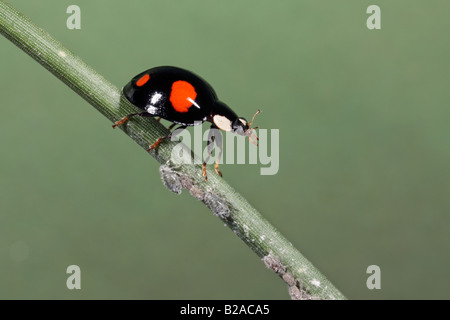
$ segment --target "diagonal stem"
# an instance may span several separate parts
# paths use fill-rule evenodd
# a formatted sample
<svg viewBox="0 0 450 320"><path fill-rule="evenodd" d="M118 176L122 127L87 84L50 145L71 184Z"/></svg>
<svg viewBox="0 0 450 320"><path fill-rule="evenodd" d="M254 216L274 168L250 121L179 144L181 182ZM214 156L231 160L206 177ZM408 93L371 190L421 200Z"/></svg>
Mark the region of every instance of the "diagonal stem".
<svg viewBox="0 0 450 320"><path fill-rule="evenodd" d="M291 297L302 299L312 298L331 299L345 299L341 292L323 275L283 236L252 206L224 180L217 176L208 168L209 182L205 182L201 174L201 165L185 165L177 168L170 165L171 151L176 143L167 141L158 148L157 152L150 151L150 155L162 164L160 171L165 185L178 194L184 186L192 195L202 201L223 221L263 260L267 267L274 271L288 284ZM10 40L72 89L112 122L119 120L125 115L137 111L124 97L119 89L90 67L74 54L6 2L0 0L0 33ZM145 149L159 138L168 134L167 130L154 119L137 117L120 127L128 136ZM193 154L191 159L198 159Z"/></svg>

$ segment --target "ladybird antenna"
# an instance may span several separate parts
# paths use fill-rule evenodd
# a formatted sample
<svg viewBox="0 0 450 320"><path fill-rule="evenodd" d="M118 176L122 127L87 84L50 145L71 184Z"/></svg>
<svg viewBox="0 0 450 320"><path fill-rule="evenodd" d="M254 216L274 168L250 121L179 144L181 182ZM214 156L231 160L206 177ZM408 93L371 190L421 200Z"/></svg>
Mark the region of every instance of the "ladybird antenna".
<svg viewBox="0 0 450 320"><path fill-rule="evenodd" d="M261 111L259 108L257 111L253 116L249 124L249 126L251 126L256 116L257 115L262 112Z"/></svg>
<svg viewBox="0 0 450 320"><path fill-rule="evenodd" d="M258 129L258 127L251 128L251 126L255 118L261 111L259 108L253 116L249 124L248 125L250 128L246 131L246 135L248 136L250 142L252 142L255 146L259 146L258 145L257 141L259 141L259 138L254 134L254 130Z"/></svg>

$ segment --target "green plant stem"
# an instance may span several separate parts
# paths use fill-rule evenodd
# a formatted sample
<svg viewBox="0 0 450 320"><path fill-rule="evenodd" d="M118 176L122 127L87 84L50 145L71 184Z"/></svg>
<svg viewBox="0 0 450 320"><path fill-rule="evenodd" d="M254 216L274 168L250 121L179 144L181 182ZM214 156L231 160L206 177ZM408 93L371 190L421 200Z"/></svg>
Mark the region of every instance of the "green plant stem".
<svg viewBox="0 0 450 320"><path fill-rule="evenodd" d="M220 217L265 263L288 283L290 288L297 287L304 293L317 298L328 299L345 299L341 292L337 289L284 237L252 206L223 179L219 177L208 167L208 175L209 179L206 183L201 175L201 165L184 165L174 171L175 178L180 180L182 185L190 190L193 195L200 199ZM136 112L135 108L123 98L119 89L87 65L78 57L19 12L4 1L0 1L0 32L72 89L112 122L116 121L128 113ZM159 137L168 134L167 129L153 119L136 117L121 128L128 136L145 149ZM149 153L160 163L165 165L170 158L174 142L168 141L161 144L156 152ZM294 285L293 279L297 279Z"/></svg>

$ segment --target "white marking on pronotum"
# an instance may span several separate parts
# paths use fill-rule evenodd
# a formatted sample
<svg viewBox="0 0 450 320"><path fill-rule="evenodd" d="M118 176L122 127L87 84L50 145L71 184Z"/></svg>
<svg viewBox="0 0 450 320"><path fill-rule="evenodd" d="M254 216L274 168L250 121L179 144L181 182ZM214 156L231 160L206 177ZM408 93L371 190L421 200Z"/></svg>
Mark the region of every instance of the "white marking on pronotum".
<svg viewBox="0 0 450 320"><path fill-rule="evenodd" d="M58 55L61 57L65 58L67 55L65 52L60 50L59 52L58 50Z"/></svg>
<svg viewBox="0 0 450 320"><path fill-rule="evenodd" d="M315 279L314 279L310 281L311 284L317 287L320 287L321 283L319 280Z"/></svg>
<svg viewBox="0 0 450 320"><path fill-rule="evenodd" d="M193 104L193 105L199 109L200 109L200 107L192 98L188 97L187 100Z"/></svg>
<svg viewBox="0 0 450 320"><path fill-rule="evenodd" d="M230 120L224 116L219 115L215 115L213 118L214 124L220 129L226 131L231 131L232 129L232 124Z"/></svg>

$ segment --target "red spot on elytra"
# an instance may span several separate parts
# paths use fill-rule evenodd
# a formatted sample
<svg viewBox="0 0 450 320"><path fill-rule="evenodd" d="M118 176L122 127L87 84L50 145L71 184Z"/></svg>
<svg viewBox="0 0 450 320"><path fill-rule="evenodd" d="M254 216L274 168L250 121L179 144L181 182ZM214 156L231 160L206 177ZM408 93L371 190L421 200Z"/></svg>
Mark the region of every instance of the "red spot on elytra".
<svg viewBox="0 0 450 320"><path fill-rule="evenodd" d="M171 89L170 100L174 109L178 112L183 112L181 113L187 112L192 105L192 101L196 100L197 94L195 89L189 82L180 80L174 82Z"/></svg>
<svg viewBox="0 0 450 320"><path fill-rule="evenodd" d="M149 74L146 74L143 76L138 80L137 79L136 85L140 87L141 86L142 86L146 83L147 83L150 78Z"/></svg>

